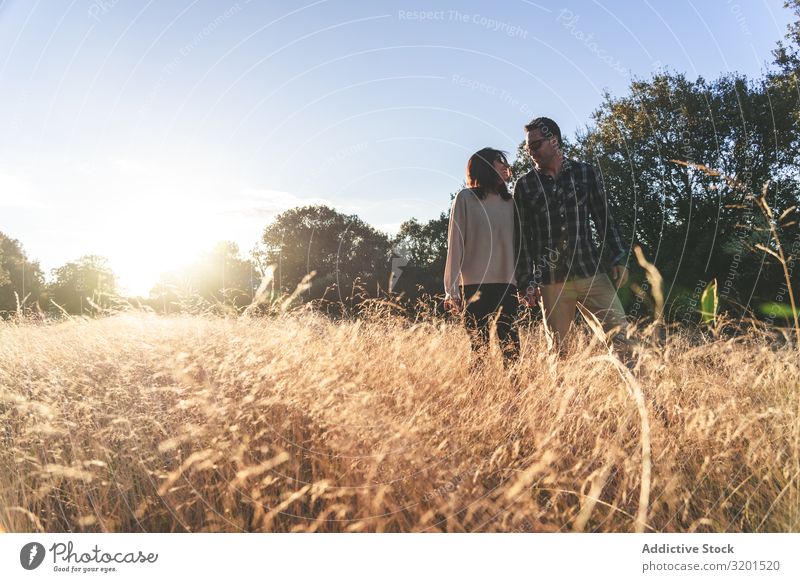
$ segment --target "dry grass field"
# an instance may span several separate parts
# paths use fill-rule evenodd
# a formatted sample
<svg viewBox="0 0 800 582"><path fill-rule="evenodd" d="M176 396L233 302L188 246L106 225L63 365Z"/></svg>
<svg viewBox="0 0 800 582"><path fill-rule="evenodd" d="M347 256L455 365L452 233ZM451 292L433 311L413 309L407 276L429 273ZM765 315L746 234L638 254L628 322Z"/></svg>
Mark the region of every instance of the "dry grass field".
<svg viewBox="0 0 800 582"><path fill-rule="evenodd" d="M468 341L461 327L432 321L414 324L391 316L339 323L308 312L271 318L160 317L134 314L45 325L0 323L0 530L17 532L350 531L546 532L557 531L630 532L800 531L800 361L794 348L771 346L757 333L693 344L676 334L659 346L645 346L634 374L617 365L588 333L577 334L566 358L549 356L540 327L523 333L523 361L506 371L496 356L470 367Z"/></svg>

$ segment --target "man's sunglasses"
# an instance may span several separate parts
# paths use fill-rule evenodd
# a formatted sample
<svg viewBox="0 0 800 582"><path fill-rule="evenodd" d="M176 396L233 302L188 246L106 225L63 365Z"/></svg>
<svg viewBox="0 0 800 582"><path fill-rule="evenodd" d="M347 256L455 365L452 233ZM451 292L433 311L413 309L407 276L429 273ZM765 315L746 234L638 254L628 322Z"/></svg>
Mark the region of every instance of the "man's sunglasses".
<svg viewBox="0 0 800 582"><path fill-rule="evenodd" d="M541 138L543 139L536 140L532 142L526 142L526 146L528 150L528 151L533 152L537 151L545 141L549 141L548 140L547 138Z"/></svg>

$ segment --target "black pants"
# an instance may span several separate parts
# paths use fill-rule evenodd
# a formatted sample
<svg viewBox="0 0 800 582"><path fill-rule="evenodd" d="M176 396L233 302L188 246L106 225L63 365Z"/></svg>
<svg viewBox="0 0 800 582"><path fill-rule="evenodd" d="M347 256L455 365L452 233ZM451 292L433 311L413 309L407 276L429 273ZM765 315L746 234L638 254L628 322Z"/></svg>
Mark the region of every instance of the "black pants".
<svg viewBox="0 0 800 582"><path fill-rule="evenodd" d="M473 350L477 351L488 347L490 327L496 318L496 333L505 359L510 359L518 357L520 349L519 337L515 324L519 307L516 286L500 283L484 284L478 285L464 285L465 310L464 319L465 325L469 334ZM479 291L479 298L473 301L473 296Z"/></svg>

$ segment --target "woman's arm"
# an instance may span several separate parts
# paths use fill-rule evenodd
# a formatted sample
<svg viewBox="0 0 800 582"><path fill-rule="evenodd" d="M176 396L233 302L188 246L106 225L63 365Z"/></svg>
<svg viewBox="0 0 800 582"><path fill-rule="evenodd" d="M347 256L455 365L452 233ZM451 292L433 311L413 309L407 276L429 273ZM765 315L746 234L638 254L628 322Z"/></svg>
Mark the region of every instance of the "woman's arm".
<svg viewBox="0 0 800 582"><path fill-rule="evenodd" d="M466 229L466 217L465 198L460 191L454 198L451 208L449 221L447 255L444 276L444 283L446 300L460 300L461 295L459 287L464 256L464 245Z"/></svg>

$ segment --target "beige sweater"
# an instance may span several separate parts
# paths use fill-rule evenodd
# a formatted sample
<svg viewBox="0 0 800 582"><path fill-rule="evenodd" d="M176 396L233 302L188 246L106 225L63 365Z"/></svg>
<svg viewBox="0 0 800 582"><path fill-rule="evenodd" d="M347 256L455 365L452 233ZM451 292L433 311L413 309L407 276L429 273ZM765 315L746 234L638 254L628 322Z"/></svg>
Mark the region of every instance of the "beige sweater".
<svg viewBox="0 0 800 582"><path fill-rule="evenodd" d="M464 189L458 193L453 201L450 216L448 236L448 249L444 277L445 294L449 297L461 297L459 286L466 285L488 283L516 284L515 278L514 243L513 231L514 227L514 207L513 200L504 200L497 194L489 194L482 201L469 189Z"/></svg>

